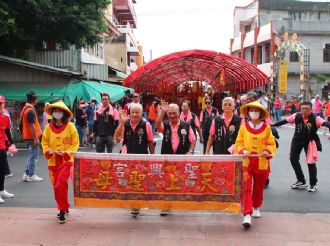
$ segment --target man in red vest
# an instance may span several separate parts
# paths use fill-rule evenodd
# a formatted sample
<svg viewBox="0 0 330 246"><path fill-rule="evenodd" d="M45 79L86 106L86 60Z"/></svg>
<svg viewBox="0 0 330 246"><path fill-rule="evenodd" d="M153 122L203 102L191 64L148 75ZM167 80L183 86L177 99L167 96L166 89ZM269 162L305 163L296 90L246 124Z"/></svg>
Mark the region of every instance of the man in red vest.
<svg viewBox="0 0 330 246"><path fill-rule="evenodd" d="M37 112L35 108L38 102L37 96L34 91L30 91L30 92L26 94L27 98L27 101L21 112L21 116L22 128L21 130L22 138L27 145L28 149L28 158L26 164L26 168L22 178L23 181L34 182L39 182L43 181L43 178L38 177L35 172L36 166L36 161L38 157L39 153L40 138L42 134L41 128L38 119Z"/></svg>

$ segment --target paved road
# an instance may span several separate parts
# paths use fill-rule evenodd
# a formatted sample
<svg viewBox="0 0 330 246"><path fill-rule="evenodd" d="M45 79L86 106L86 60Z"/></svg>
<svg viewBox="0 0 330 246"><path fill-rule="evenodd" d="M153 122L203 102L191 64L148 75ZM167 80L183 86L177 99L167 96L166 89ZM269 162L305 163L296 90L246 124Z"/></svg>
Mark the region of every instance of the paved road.
<svg viewBox="0 0 330 246"><path fill-rule="evenodd" d="M322 133L320 136L323 146L323 152L319 154L320 160L318 164L319 192L314 193L310 193L305 190L299 191L290 189L290 184L296 181L294 174L289 161L289 156L290 144L294 129L287 126L283 126L278 129L281 138L279 142L280 146L277 155L271 163L271 181L270 188L265 191L265 195L264 204L262 210L270 212L291 212L308 213L313 212L330 213L330 159L329 155L330 147L330 141ZM24 170L27 152L21 151L14 157L9 157L10 166L14 174L12 178L6 179L5 187L10 192L15 193L15 198L6 200L5 204L0 206L13 207L34 207L47 208L55 207L52 188L49 181L46 161L41 154L37 166L37 171L38 175L44 178L44 182L38 183L33 183L21 182L21 178ZM307 167L303 154L301 157L304 171L307 179L308 177ZM156 150L159 154L160 142L158 140ZM196 150L201 152L202 148L199 143ZM86 148L82 151L93 151L95 150ZM118 152L120 146L116 146L114 150ZM70 192L71 202L73 197L71 188Z"/></svg>

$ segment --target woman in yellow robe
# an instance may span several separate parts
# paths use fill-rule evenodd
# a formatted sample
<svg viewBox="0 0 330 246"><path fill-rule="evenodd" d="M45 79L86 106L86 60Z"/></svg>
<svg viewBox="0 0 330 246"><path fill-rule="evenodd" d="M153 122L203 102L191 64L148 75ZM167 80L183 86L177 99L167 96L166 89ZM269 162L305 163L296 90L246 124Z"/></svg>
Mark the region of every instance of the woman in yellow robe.
<svg viewBox="0 0 330 246"><path fill-rule="evenodd" d="M45 107L45 111L50 115L52 115L52 120L45 128L42 139L42 144L43 152L48 162L48 167L51 181L53 186L55 198L59 211L58 218L60 223L65 223L65 216L69 211L70 204L68 198L68 182L70 174L70 171L73 165L73 153L77 151L79 147L79 138L75 125L69 121L73 115L72 113L63 102L56 102Z"/></svg>
<svg viewBox="0 0 330 246"><path fill-rule="evenodd" d="M251 227L251 216L257 218L261 217L260 208L262 204L264 187L268 178L270 170L270 159L276 154L276 144L270 126L263 121L269 116L269 113L258 101L246 104L241 107L241 112L248 120L240 128L235 144L236 151L240 154L244 154L243 165L242 192L242 210L244 217L243 226L247 228Z"/></svg>

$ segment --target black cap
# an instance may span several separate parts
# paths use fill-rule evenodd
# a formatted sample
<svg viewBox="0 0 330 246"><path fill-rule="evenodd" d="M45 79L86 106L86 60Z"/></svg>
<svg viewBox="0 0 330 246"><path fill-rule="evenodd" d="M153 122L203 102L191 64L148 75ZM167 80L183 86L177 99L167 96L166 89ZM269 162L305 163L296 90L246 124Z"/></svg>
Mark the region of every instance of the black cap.
<svg viewBox="0 0 330 246"><path fill-rule="evenodd" d="M37 96L35 92L33 91L31 91L26 94L27 102L32 102L36 100L37 100Z"/></svg>

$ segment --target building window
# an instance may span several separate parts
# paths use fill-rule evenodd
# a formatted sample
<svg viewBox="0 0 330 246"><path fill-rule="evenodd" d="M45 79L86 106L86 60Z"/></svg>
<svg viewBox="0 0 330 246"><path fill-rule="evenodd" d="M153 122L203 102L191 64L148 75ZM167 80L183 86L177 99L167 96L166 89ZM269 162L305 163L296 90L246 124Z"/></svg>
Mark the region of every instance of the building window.
<svg viewBox="0 0 330 246"><path fill-rule="evenodd" d="M270 43L266 43L265 46L265 63L269 63L270 61Z"/></svg>
<svg viewBox="0 0 330 246"><path fill-rule="evenodd" d="M297 52L293 51L290 52L290 58L289 56L290 62L299 62L299 56Z"/></svg>
<svg viewBox="0 0 330 246"><path fill-rule="evenodd" d="M251 63L254 64L254 48L251 48Z"/></svg>
<svg viewBox="0 0 330 246"><path fill-rule="evenodd" d="M328 44L325 44L325 48L323 50L323 62L330 62L330 43L326 43Z"/></svg>
<svg viewBox="0 0 330 246"><path fill-rule="evenodd" d="M263 63L262 58L263 54L262 53L262 45L259 45L258 48L258 64L262 64Z"/></svg>

